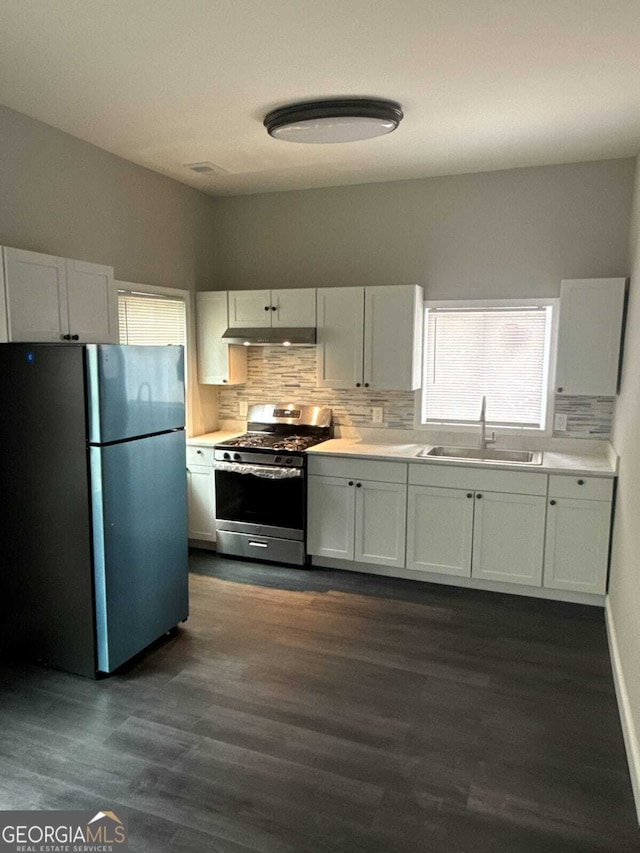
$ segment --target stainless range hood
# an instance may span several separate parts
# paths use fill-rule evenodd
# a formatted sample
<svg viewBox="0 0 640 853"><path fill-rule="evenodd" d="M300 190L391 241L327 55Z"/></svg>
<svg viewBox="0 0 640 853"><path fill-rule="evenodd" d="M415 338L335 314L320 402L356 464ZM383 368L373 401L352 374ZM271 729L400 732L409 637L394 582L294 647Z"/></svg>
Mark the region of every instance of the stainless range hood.
<svg viewBox="0 0 640 853"><path fill-rule="evenodd" d="M221 337L226 343L254 346L312 346L316 344L316 328L312 327L296 328L228 328Z"/></svg>

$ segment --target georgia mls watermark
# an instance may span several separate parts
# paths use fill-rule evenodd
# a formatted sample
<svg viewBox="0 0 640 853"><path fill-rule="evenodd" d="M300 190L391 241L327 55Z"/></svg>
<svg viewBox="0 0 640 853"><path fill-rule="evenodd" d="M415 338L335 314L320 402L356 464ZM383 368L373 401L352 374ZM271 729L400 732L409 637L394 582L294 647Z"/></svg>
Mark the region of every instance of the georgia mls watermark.
<svg viewBox="0 0 640 853"><path fill-rule="evenodd" d="M117 812L111 811L0 811L0 853L7 851L14 853L118 853L129 850L128 842L127 817L121 808Z"/></svg>

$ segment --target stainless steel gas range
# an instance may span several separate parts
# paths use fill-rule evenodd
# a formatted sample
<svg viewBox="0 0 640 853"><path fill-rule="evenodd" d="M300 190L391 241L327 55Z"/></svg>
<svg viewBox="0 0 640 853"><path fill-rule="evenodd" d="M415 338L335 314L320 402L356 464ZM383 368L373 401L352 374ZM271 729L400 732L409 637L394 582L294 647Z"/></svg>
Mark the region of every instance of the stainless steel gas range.
<svg viewBox="0 0 640 853"><path fill-rule="evenodd" d="M216 496L216 545L219 553L298 565L306 563L306 449L331 437L332 410L328 408L289 403L250 405L248 412L248 433L214 446L214 460Z"/></svg>

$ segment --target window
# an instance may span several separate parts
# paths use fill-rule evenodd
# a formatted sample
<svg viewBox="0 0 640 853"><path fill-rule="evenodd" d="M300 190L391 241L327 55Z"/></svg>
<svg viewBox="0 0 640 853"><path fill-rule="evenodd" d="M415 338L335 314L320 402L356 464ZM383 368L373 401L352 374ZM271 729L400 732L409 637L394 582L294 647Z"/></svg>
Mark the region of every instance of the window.
<svg viewBox="0 0 640 853"><path fill-rule="evenodd" d="M487 422L496 427L542 430L546 428L554 312L551 299L544 304L506 305L498 304L427 306L425 313L425 340L421 410L421 424L426 425L452 425L478 424L483 395L487 398Z"/></svg>
<svg viewBox="0 0 640 853"><path fill-rule="evenodd" d="M150 293L118 291L119 335L120 342L126 344L150 345L177 344L186 345L186 308L184 299L163 296Z"/></svg>

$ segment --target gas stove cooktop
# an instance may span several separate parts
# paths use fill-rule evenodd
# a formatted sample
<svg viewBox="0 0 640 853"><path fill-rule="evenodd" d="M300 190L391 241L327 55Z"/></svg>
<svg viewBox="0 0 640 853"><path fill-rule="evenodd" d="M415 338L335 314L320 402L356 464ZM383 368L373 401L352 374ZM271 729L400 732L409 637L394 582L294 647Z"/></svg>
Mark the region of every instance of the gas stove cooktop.
<svg viewBox="0 0 640 853"><path fill-rule="evenodd" d="M247 433L243 435L220 443L217 447L231 447L242 449L264 448L276 451L284 451L292 453L303 452L308 448L327 439L312 435L285 435L259 432L257 433Z"/></svg>
<svg viewBox="0 0 640 853"><path fill-rule="evenodd" d="M279 464L302 467L304 454L307 449L331 437L331 427L332 413L329 408L290 403L284 404L250 405L248 412L248 432L243 435L221 442L214 447L214 460L222 462L265 464Z"/></svg>

